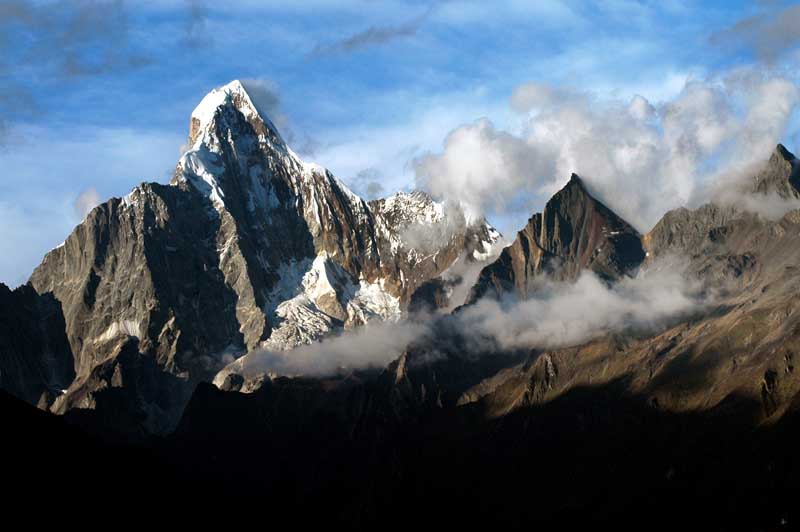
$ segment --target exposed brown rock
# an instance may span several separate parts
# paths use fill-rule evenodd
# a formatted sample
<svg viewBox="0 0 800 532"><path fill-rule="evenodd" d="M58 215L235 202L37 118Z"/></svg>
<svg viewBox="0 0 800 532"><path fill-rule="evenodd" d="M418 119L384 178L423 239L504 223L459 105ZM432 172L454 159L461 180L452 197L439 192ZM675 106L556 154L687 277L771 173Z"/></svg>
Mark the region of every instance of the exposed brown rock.
<svg viewBox="0 0 800 532"><path fill-rule="evenodd" d="M568 184L547 203L543 212L535 214L518 234L513 244L503 250L496 262L484 269L470 297L470 302L487 295L498 296L503 293L512 292L524 299L533 288L536 280L544 276L561 280L573 280L584 270L589 270L606 280L613 281L634 270L645 257L638 232L627 223L590 195L580 178L573 174Z"/></svg>
<svg viewBox="0 0 800 532"><path fill-rule="evenodd" d="M785 199L800 199L800 173L797 158L782 145L778 144L766 165L753 179L752 191L756 193L765 194L772 192Z"/></svg>

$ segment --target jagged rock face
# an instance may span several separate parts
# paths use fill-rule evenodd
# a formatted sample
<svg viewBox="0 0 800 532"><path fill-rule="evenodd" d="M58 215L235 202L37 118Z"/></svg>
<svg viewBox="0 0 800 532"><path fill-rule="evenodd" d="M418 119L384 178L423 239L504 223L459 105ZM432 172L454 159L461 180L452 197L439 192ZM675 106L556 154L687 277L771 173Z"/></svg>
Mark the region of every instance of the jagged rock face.
<svg viewBox="0 0 800 532"><path fill-rule="evenodd" d="M12 291L0 282L0 387L27 402L45 407L68 386L74 377L73 358L65 333L65 326L59 303L50 295L40 296L27 284Z"/></svg>
<svg viewBox="0 0 800 532"><path fill-rule="evenodd" d="M645 268L679 267L687 276L687 282L699 287L708 302L689 318L662 325L667 331L644 334L625 330L575 347L516 354L525 360L497 371L484 369L483 378L475 382L482 369L460 356L457 347L448 351L440 345L422 345L408 350L391 370L399 387L418 402L427 397L445 397L460 394L454 403L476 409L482 417L503 417L517 410L546 403L576 388L624 382L628 394L652 398L653 404L669 411L691 411L721 408L729 401L744 399L764 406L757 420L780 417L799 402L800 384L795 368L800 339L800 309L795 295L800 287L797 274L800 261L800 210L791 211L776 222L734 207L709 204L693 210L683 208L668 212L642 240L646 257L638 262ZM523 250L536 249L544 261L549 256L538 242L549 242L551 251L559 238L541 239L541 215L537 215L498 262L484 269L483 275L501 268L511 273L492 289L513 291L525 295L512 281L531 274L519 267ZM756 197L780 190L793 176L788 165L783 167L782 180L773 179L770 186L751 191ZM433 353L440 354L432 364L424 362ZM775 154L766 167L775 167ZM464 371L465 364L473 369L473 374ZM447 340L457 346L458 338Z"/></svg>
<svg viewBox="0 0 800 532"><path fill-rule="evenodd" d="M687 275L697 278L711 288L735 292L745 289L762 269L772 270L776 264L790 265L790 249L768 246L773 242L783 238L788 226L797 216L797 211L789 211L781 220L771 221L755 213L745 210L737 203L721 205L710 203L693 210L681 208L668 212L643 239L650 265L667 256L678 257L686 268ZM742 191L743 196L755 202L765 195L776 195L784 199L800 198L797 186L796 158L779 144L768 161L752 180L752 188Z"/></svg>
<svg viewBox="0 0 800 532"><path fill-rule="evenodd" d="M410 194L400 193L391 197L370 202L371 209L375 214L379 237L379 244L382 256L394 257L393 261L385 263L383 274L389 278L402 280L398 288L405 303L409 302L418 288L444 273L459 260L468 263L484 263L495 254L494 245L500 240L500 234L486 223L469 223L459 209L433 202L427 194L417 191Z"/></svg>
<svg viewBox="0 0 800 532"><path fill-rule="evenodd" d="M797 158L782 145L778 144L767 164L753 179L752 192L763 194L773 192L782 198L789 199L800 199L800 172Z"/></svg>
<svg viewBox="0 0 800 532"><path fill-rule="evenodd" d="M635 229L590 195L579 176L573 174L568 184L547 203L543 212L534 215L523 230L519 232L513 244L505 249L497 260L482 271L469 299L474 301L486 295L496 296L511 291L524 298L534 286L534 282L546 274L551 278L562 280L575 280L582 270L590 270L605 280L614 280L636 269L645 257L639 234Z"/></svg>
<svg viewBox="0 0 800 532"><path fill-rule="evenodd" d="M700 254L703 242L711 238L711 232L740 217L741 213L732 207L707 204L695 210L680 208L666 213L650 232L645 235L643 241L649 257L653 260L661 255L670 253L685 254Z"/></svg>
<svg viewBox="0 0 800 532"><path fill-rule="evenodd" d="M413 345L377 377L375 384L315 380L313 390L301 379L263 379L246 387L232 378L221 387L247 394L220 394L219 405L236 400L256 411L252 426L276 435L262 420L287 419L288 431L319 434L318 411L335 412L335 425L348 434L385 433L395 420L401 420L426 435L423 419L436 426L457 420L496 420L499 428L538 406L549 405L569 394L583 390L585 400L566 411L570 426L592 426L598 413L588 407L610 390L645 401L648 410L667 415L703 412L715 419L733 420L752 429L751 423L772 422L800 406L800 374L797 369L800 346L800 303L796 296L800 286L800 211L792 211L776 223L751 214L730 215L726 210L708 205L696 211L680 210L669 214L646 239L654 255L683 254L691 275L714 284L720 279L734 280L728 292L717 292L712 302L687 319L683 317L654 333L617 332L579 345L545 351L531 350L525 353L489 353L466 356L455 329L447 327L453 316L441 319L435 333L418 345ZM195 399L197 410L186 423L204 425L204 410L212 410L206 392ZM523 418L508 439L515 441L535 418ZM280 394L292 394L291 402L280 399ZM686 231L685 241L675 236Z"/></svg>
<svg viewBox="0 0 800 532"><path fill-rule="evenodd" d="M103 388L107 379L89 378L98 367L105 367L120 354L119 342L131 337L138 340L137 349L167 372L189 382L210 378L220 365L245 352L261 348L284 349L315 340L337 328L355 326L373 319L399 319L418 286L442 274L465 253L480 261L500 236L483 220L468 224L422 193L402 194L368 204L322 167L304 162L286 145L272 123L260 113L241 84L234 82L207 95L191 115L189 149L180 159L170 185L143 183L123 199L115 198L93 210L61 246L49 253L29 281L39 294L49 294L61 304L78 377L58 406L84 404L87 391ZM445 237L423 249L408 237L416 227L441 226L449 230Z"/></svg>
<svg viewBox="0 0 800 532"><path fill-rule="evenodd" d="M78 375L69 390L55 399L50 410L57 414L65 414L81 423L81 416L89 416L92 423L111 433L127 438L145 438L149 435L169 433L179 421L183 405L188 401L194 388L190 383L167 372L160 368L156 359L146 353L141 353L138 342L135 338L117 338L110 348L108 357L85 373Z"/></svg>
<svg viewBox="0 0 800 532"><path fill-rule="evenodd" d="M50 252L31 277L31 283L40 294L52 294L62 304L69 340L75 355L77 374L84 374L106 359L118 338L138 337L142 351L153 352L163 368L176 374L188 371L199 371L211 361L202 358L221 350L242 337L232 311L237 301L235 292L225 282L219 267L216 239L219 226L206 216L203 198L176 188L157 184L143 184L124 200L113 199L93 210L60 247ZM212 314L208 309L221 309Z"/></svg>

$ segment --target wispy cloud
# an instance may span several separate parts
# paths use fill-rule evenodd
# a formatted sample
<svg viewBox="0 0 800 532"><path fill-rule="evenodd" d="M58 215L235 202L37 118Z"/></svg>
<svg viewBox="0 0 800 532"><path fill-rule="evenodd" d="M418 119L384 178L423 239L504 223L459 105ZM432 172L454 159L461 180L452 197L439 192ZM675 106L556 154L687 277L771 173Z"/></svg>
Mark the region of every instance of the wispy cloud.
<svg viewBox="0 0 800 532"><path fill-rule="evenodd" d="M241 80L251 98L261 114L273 123L285 141L289 143L297 153L304 156L312 155L318 145L318 141L306 133L298 133L287 114L283 110L282 101L278 85L272 80L264 78L248 78Z"/></svg>
<svg viewBox="0 0 800 532"><path fill-rule="evenodd" d="M65 79L93 76L133 69L149 64L152 60L150 56L133 49L128 16L122 0L100 2L78 1L59 1L51 3L42 3L29 0L10 0L0 5L0 74L5 78L10 71L29 71L28 79L61 78ZM8 81L0 90L0 130L8 127L8 120L19 117L26 118L33 116L40 110L30 82Z"/></svg>
<svg viewBox="0 0 800 532"><path fill-rule="evenodd" d="M707 302L699 284L687 279L679 262L670 256L634 278L624 280L610 287L590 272L585 272L573 283L543 281L531 299L517 300L510 297L505 300L484 299L452 315L435 317L421 316L395 323L387 322L369 324L313 344L296 348L288 352L261 351L249 354L235 362L216 378L219 385L228 371L251 377L265 374L323 376L369 367L382 367L401 355L411 344L424 347L424 363L442 358L453 345L458 345L460 355L477 356L519 349L547 349L579 344L608 333L626 330L655 332L702 308Z"/></svg>
<svg viewBox="0 0 800 532"><path fill-rule="evenodd" d="M81 1L62 1L51 4L27 2L24 10L27 15L7 22L18 24L16 36L27 40L28 47L22 58L33 64L44 65L49 63L56 72L66 76L81 76L102 74L122 69L134 68L145 65L152 61L151 57L135 49L132 45L129 17L124 3L120 0L95 2ZM15 43L14 50L20 50L19 46Z"/></svg>
<svg viewBox="0 0 800 532"><path fill-rule="evenodd" d="M196 48L207 46L213 43L213 37L208 30L208 25L207 21L209 13L206 4L203 0L187 0L188 6L185 33L183 43L189 47Z"/></svg>
<svg viewBox="0 0 800 532"><path fill-rule="evenodd" d="M744 47L752 50L762 61L773 62L786 51L796 48L800 42L800 5L783 6L781 2L761 2L762 10L757 14L742 19L732 26L713 33L710 40L715 45L735 48Z"/></svg>
<svg viewBox="0 0 800 532"><path fill-rule="evenodd" d="M343 53L349 53L357 50L379 45L398 39L415 35L432 12L433 6L421 14L397 25L375 25L346 37L331 43L318 43L308 56L313 57Z"/></svg>
<svg viewBox="0 0 800 532"><path fill-rule="evenodd" d="M267 374L321 376L333 375L340 371L384 366L401 355L406 346L430 333L430 326L422 321L401 321L399 322L380 322L370 323L339 335L330 337L319 343L297 347L289 351L280 352L272 351L256 351L237 360L224 372L217 376L215 383L220 384L228 370L249 377Z"/></svg>
<svg viewBox="0 0 800 532"><path fill-rule="evenodd" d="M85 218L88 213L101 202L101 198L96 188L91 186L79 194L74 203L75 216L79 219Z"/></svg>
<svg viewBox="0 0 800 532"><path fill-rule="evenodd" d="M3 131L10 128L10 122L38 117L43 113L41 91L35 84L64 86L99 77L120 76L154 64L164 59L152 51L142 36L147 34L148 28L142 28L132 16L137 4L130 5L123 0L57 0L46 2L31 0L6 0L0 3L0 75L4 80L0 92L0 143L4 141ZM174 43L195 47L211 42L206 31L207 11L203 0L186 0L176 5L178 14L186 13L185 33L173 39Z"/></svg>

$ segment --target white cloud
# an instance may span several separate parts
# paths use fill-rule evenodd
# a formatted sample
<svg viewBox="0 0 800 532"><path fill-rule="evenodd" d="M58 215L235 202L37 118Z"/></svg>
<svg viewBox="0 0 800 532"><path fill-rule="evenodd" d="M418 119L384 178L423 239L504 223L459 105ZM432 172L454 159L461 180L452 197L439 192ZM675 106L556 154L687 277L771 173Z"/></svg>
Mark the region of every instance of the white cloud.
<svg viewBox="0 0 800 532"><path fill-rule="evenodd" d="M698 310L701 304L699 286L686 280L678 262L668 267L663 263L634 278L626 278L610 288L593 274L585 270L575 283L555 283L544 281L531 298L523 301L504 302L491 299L484 299L465 309L458 315L459 329L468 339L467 345L505 350L523 348L553 348L582 343L605 333L627 329L654 331L664 328L672 320Z"/></svg>
<svg viewBox="0 0 800 532"><path fill-rule="evenodd" d="M421 94L400 94L388 93L365 102L355 110L359 113L363 111L364 123L353 126L343 126L322 130L309 129L310 135L319 140L319 146L313 155L314 161L328 168L338 177L354 188L364 192L360 182L363 171L380 175L380 181L384 194L391 194L400 190L408 190L414 184L414 170L408 163L419 155L436 148L447 133L463 123L465 118L474 119L489 115L499 117L502 122L509 113L503 104L487 103L488 97L478 90L428 96ZM365 117L376 109L393 109L398 106L407 111L388 123L382 120L369 123Z"/></svg>
<svg viewBox="0 0 800 532"><path fill-rule="evenodd" d="M417 177L417 186L426 190L436 197L454 201L464 207L469 217L474 218L493 210L502 210L520 194L530 193L534 190L542 175L554 174L553 158L531 146L522 139L509 133L497 130L488 120L483 119L471 125L459 127L447 136L442 154L422 156L415 161L415 169Z"/></svg>
<svg viewBox="0 0 800 532"><path fill-rule="evenodd" d="M649 230L665 212L675 207L708 201L710 192L722 184L730 184L767 158L786 131L787 124L798 103L798 88L789 80L741 68L721 78L687 82L679 94L667 102L654 104L638 94L628 101L601 98L594 94L540 84L529 84L515 89L510 101L511 108L525 115L526 123L520 135L498 130L485 120L462 126L449 133L440 152L423 156L415 161L417 183L438 197L461 202L472 212L502 211L513 202L525 208L530 204L519 198L534 198L535 194L552 195L573 172L582 176L597 196L642 232Z"/></svg>

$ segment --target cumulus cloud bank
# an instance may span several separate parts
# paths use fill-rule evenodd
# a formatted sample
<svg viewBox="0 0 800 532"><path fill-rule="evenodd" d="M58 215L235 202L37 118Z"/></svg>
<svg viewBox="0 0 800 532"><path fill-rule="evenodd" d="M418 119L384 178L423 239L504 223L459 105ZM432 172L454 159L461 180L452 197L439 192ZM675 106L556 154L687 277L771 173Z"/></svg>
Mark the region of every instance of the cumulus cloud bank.
<svg viewBox="0 0 800 532"><path fill-rule="evenodd" d="M593 193L642 232L649 230L666 211L681 206L692 206L710 200L720 186L740 181L744 169L750 170L764 162L783 135L800 96L797 86L786 78L757 72L751 69L740 69L717 78L689 81L673 101L653 103L638 95L629 101L603 99L592 93L533 83L516 88L510 100L511 107L523 117L524 124L519 132L501 131L486 119L459 127L447 136L441 153L429 153L415 160L416 183L437 197L459 202L469 213L499 212L515 206L530 213L534 203L558 190L573 171L582 176Z"/></svg>

